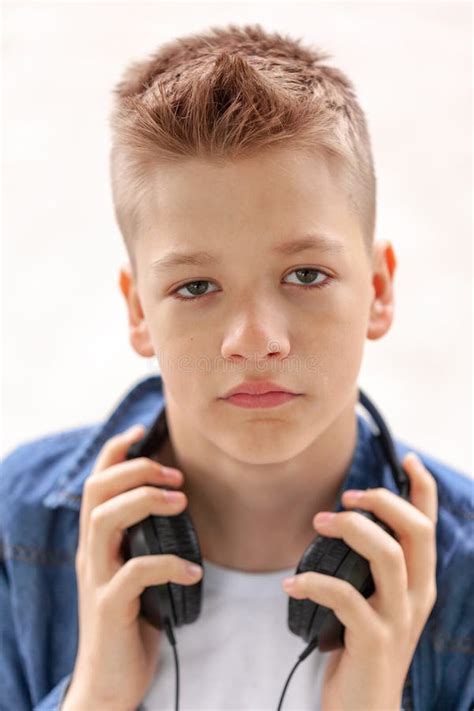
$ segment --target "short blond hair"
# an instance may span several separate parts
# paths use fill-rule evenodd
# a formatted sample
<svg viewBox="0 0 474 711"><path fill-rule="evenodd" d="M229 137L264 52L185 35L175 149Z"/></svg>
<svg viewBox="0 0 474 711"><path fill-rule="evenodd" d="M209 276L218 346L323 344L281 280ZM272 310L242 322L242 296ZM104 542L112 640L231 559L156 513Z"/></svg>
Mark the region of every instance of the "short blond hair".
<svg viewBox="0 0 474 711"><path fill-rule="evenodd" d="M162 45L148 58L130 64L113 90L113 102L110 118L112 137L110 156L110 174L115 215L134 270L135 264L132 243L143 223L140 207L147 198L151 175L156 173L160 163L196 157L217 160L245 158L278 146L317 151L343 168L344 183L351 208L359 218L365 245L370 255L374 235L376 215L376 183L370 141L365 116L356 98L353 84L339 69L322 64L330 55L316 48L301 45L301 40L264 31L259 24L242 26L230 25L223 27L212 27L204 32L177 38Z"/></svg>

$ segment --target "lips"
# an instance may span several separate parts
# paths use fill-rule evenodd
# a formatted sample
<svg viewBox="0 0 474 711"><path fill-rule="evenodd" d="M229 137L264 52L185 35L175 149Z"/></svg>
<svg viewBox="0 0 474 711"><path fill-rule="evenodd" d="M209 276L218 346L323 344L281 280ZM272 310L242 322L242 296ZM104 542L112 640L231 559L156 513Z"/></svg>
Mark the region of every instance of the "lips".
<svg viewBox="0 0 474 711"><path fill-rule="evenodd" d="M272 408L293 400L301 396L300 395L279 391L273 391L260 395L253 395L242 393L235 394L227 398L223 399L225 403L242 408L252 409L259 408Z"/></svg>
<svg viewBox="0 0 474 711"><path fill-rule="evenodd" d="M289 389L270 381L244 381L239 385L229 390L223 397L228 398L234 395L240 394L255 395L263 395L272 392L280 392L292 394L298 394Z"/></svg>

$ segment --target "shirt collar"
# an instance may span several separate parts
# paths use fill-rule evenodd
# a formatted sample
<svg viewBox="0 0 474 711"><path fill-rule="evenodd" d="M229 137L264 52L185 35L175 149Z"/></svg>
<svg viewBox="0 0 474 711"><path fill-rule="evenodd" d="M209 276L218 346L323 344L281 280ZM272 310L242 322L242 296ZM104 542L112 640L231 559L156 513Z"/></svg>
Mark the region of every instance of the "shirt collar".
<svg viewBox="0 0 474 711"><path fill-rule="evenodd" d="M55 483L53 490L43 499L43 504L47 507L52 509L63 506L69 508L79 510L81 501L84 482L91 471L99 453L106 441L116 434L123 432L134 424L142 424L148 429L163 407L164 401L161 375L152 375L141 379L132 386L111 410L104 420L92 426L68 461L60 476Z"/></svg>
<svg viewBox="0 0 474 711"><path fill-rule="evenodd" d="M142 424L148 429L166 404L163 391L161 374L146 376L133 385L117 403L103 421L91 427L65 466L63 461L61 475L57 480L52 490L43 500L43 504L50 509L61 507L80 510L83 486L104 443L114 435L123 432L134 424ZM343 510L339 498L347 488L370 488L382 486L398 493L390 468L384 457L378 438L373 431L370 415L362 414L356 409L357 425L357 441L352 460L340 490L336 511Z"/></svg>

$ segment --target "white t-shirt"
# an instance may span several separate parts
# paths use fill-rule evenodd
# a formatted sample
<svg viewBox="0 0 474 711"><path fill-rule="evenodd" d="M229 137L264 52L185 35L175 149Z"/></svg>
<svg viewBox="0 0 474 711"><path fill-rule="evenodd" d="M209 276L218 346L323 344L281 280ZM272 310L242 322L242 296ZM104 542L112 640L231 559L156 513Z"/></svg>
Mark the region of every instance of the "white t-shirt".
<svg viewBox="0 0 474 711"><path fill-rule="evenodd" d="M299 655L307 646L304 640L291 632L287 625L288 595L281 587L282 579L295 573L295 568L265 573L250 573L217 565L203 559L204 575L202 582L202 606L200 616L194 623L174 628L179 662L180 682L179 711L276 711L286 681ZM282 711L319 711L322 681L329 653L322 653L315 649L294 671L283 700ZM175 665L172 647L163 634L157 674L142 702L146 711L175 711Z"/></svg>

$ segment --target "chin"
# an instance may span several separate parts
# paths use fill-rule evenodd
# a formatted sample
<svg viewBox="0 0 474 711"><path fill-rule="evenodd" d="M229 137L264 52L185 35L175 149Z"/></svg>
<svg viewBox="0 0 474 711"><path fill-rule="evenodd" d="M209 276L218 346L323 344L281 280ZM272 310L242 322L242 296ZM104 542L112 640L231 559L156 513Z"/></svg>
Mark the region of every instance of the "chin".
<svg viewBox="0 0 474 711"><path fill-rule="evenodd" d="M315 428L309 429L305 423L290 423L281 419L265 420L248 418L246 423L241 426L236 425L226 429L221 420L218 427L213 428L213 442L216 447L226 453L230 457L250 465L276 465L281 464L297 456L309 446L315 440Z"/></svg>

